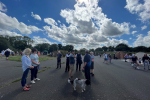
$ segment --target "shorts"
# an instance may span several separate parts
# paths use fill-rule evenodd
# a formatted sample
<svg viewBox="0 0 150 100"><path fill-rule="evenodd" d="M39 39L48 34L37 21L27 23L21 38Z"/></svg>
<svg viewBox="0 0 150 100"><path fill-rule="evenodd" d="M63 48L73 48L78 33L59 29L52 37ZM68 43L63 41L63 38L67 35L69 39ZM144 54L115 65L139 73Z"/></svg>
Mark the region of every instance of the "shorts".
<svg viewBox="0 0 150 100"><path fill-rule="evenodd" d="M71 72L72 71L74 71L74 64L69 64Z"/></svg>
<svg viewBox="0 0 150 100"><path fill-rule="evenodd" d="M141 63L141 61L138 62Z"/></svg>
<svg viewBox="0 0 150 100"><path fill-rule="evenodd" d="M104 58L105 61L107 61L107 58Z"/></svg>
<svg viewBox="0 0 150 100"><path fill-rule="evenodd" d="M9 55L4 55L7 57L9 57Z"/></svg>
<svg viewBox="0 0 150 100"><path fill-rule="evenodd" d="M94 62L92 60L90 69L94 69Z"/></svg>

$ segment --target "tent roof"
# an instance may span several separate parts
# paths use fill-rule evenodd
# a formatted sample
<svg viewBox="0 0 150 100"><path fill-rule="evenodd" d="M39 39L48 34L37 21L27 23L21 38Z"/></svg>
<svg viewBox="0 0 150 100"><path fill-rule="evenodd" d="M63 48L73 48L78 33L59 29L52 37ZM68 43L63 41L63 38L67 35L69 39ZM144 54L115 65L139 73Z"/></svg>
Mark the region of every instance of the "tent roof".
<svg viewBox="0 0 150 100"><path fill-rule="evenodd" d="M42 51L45 52L49 52L46 50Z"/></svg>

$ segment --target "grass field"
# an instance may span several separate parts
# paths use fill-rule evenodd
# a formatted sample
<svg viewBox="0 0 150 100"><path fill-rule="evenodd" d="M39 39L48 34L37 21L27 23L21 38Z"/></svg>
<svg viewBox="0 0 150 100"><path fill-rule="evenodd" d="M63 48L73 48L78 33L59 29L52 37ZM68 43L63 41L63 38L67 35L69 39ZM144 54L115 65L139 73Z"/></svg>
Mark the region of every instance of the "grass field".
<svg viewBox="0 0 150 100"><path fill-rule="evenodd" d="M39 56L39 61L43 61L56 59L56 57L50 57L46 55L43 55ZM17 61L21 62L21 57L23 56L16 56L12 57L9 57L9 60L13 61Z"/></svg>

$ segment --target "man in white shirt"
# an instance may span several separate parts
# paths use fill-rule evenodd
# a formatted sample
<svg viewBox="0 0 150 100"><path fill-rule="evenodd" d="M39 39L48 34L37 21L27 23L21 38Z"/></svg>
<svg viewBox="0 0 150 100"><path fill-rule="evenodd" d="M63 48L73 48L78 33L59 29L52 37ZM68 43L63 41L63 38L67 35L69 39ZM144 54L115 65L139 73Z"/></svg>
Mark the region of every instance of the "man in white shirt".
<svg viewBox="0 0 150 100"><path fill-rule="evenodd" d="M104 62L102 63L106 63L105 62L107 63L108 58L107 60L107 54L105 52L103 56L104 58Z"/></svg>

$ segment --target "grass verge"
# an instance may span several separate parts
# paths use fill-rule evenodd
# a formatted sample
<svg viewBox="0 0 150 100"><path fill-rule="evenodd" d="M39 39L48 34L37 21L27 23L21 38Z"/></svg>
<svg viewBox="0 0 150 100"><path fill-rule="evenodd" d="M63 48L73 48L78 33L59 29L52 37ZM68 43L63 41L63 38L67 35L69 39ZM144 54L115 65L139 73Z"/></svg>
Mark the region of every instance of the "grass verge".
<svg viewBox="0 0 150 100"><path fill-rule="evenodd" d="M45 55L41 55L40 57L39 55L39 61L43 61L56 59L56 57L50 57ZM22 56L15 56L13 57L9 57L9 60L14 61L22 62L21 61Z"/></svg>
<svg viewBox="0 0 150 100"><path fill-rule="evenodd" d="M15 83L21 81L21 78L20 78L18 79L17 79L14 81L5 85L0 86L0 89L9 85L12 83ZM37 72L40 73L47 70L51 68L52 67L43 67L44 69ZM28 75L29 78L31 75Z"/></svg>
<svg viewBox="0 0 150 100"><path fill-rule="evenodd" d="M65 64L65 62L60 63L63 64Z"/></svg>

